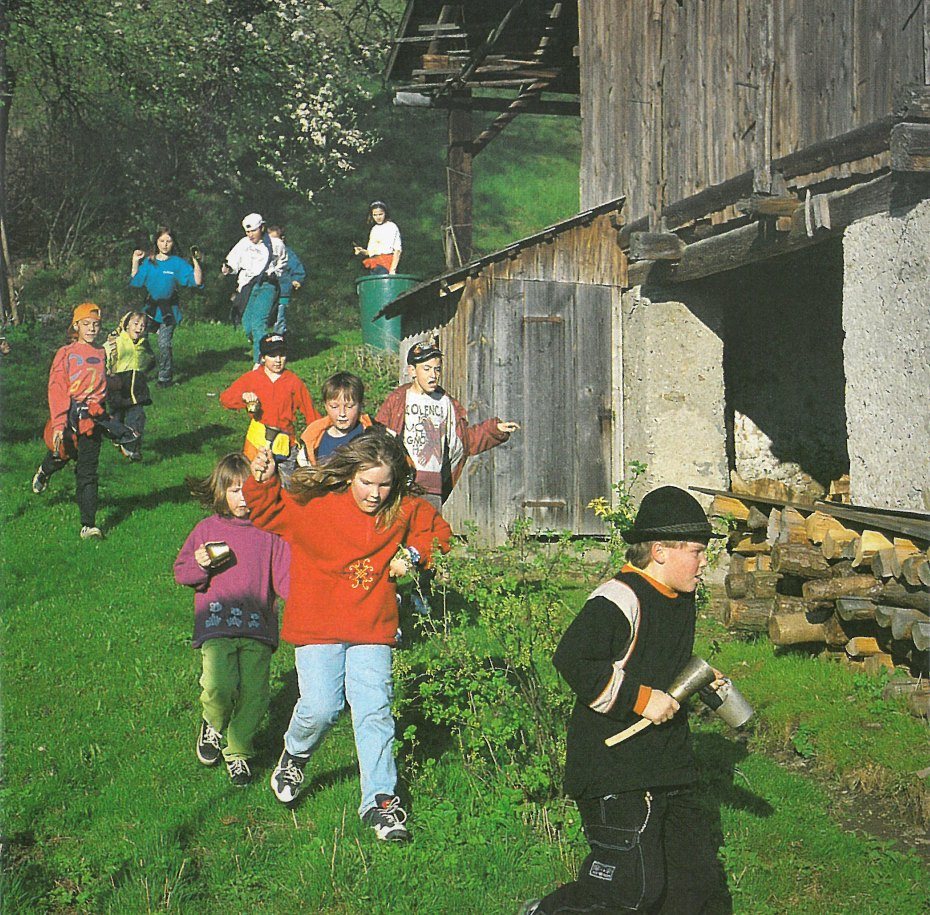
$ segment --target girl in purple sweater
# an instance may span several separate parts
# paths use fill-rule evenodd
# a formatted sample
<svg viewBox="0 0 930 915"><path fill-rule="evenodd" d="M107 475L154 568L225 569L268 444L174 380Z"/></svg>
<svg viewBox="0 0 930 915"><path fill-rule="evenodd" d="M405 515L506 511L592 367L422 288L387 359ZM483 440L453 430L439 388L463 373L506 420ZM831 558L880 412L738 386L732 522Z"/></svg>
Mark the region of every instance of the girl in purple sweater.
<svg viewBox="0 0 930 915"><path fill-rule="evenodd" d="M223 757L233 786L244 787L253 780L248 761L254 754L253 740L269 703L270 660L278 644L278 621L275 605L276 595L286 599L289 588L290 547L279 537L252 525L241 489L251 470L242 453L230 453L220 460L208 480L188 481L194 495L213 507L215 514L197 524L186 540L173 567L177 583L195 588L193 647L201 650L203 672L200 680L202 719L196 746L197 758L206 766L215 766Z"/></svg>

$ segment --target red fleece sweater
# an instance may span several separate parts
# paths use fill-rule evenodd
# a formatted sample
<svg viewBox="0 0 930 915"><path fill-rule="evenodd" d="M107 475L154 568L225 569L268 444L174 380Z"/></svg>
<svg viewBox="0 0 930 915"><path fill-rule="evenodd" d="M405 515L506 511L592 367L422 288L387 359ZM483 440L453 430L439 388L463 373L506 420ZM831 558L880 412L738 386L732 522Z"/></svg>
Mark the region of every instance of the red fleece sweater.
<svg viewBox="0 0 930 915"><path fill-rule="evenodd" d="M405 497L398 517L390 527L381 530L376 524L376 517L360 510L349 491L330 493L301 505L280 487L277 477L261 485L250 476L242 489L251 511L250 520L257 526L282 536L291 546L291 571L290 594L286 604L281 637L294 645L340 643L394 645L398 623L395 582L387 576L390 563L402 543L419 550L423 564L429 561L436 541L442 553L448 550L452 529L430 505L419 498Z"/></svg>
<svg viewBox="0 0 930 915"><path fill-rule="evenodd" d="M220 394L220 404L229 409L246 409L246 404L242 399L242 394L251 391L259 397L260 407L254 417L265 425L280 429L288 434L293 445L296 440L295 421L297 411L301 412L306 426L320 418L307 388L297 375L286 369L273 383L262 366L242 375Z"/></svg>

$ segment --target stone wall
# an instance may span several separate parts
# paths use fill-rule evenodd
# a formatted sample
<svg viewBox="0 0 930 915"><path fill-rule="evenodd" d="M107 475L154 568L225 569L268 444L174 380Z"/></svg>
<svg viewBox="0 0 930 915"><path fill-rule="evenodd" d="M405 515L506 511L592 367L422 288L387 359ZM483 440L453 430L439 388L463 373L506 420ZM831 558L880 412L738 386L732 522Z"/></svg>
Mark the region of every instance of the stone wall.
<svg viewBox="0 0 930 915"><path fill-rule="evenodd" d="M694 287L665 290L654 287L635 287L623 295L622 312L623 408L623 463L626 468L632 460L648 464L638 497L657 485L701 486L726 489L728 483L724 405L722 318L721 304Z"/></svg>
<svg viewBox="0 0 930 915"><path fill-rule="evenodd" d="M849 442L851 495L854 502L881 507L930 511L930 200L904 211L870 217L846 229L843 246L844 267L843 322L845 332L846 396Z"/></svg>

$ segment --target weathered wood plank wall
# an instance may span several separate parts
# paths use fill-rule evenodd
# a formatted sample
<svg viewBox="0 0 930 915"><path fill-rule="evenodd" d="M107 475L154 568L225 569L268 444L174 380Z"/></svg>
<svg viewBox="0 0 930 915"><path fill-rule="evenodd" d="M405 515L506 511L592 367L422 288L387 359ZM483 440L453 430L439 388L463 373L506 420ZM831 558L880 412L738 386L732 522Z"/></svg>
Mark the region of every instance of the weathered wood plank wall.
<svg viewBox="0 0 930 915"><path fill-rule="evenodd" d="M534 244L514 256L485 266L478 276L469 279L455 307L443 314L439 333L444 355L444 386L463 402L473 422L495 415L522 423L523 429L510 442L470 461L445 513L455 527L472 520L485 535L498 542L513 519L529 515L542 527L569 528L579 532L599 532L603 527L586 505L594 496L608 495L610 484L619 470L619 446L612 414L612 327L619 312L621 291L627 282L627 265L610 215L562 232L553 242ZM405 316L404 328L410 342L420 326L424 332L436 325L440 306Z"/></svg>
<svg viewBox="0 0 930 915"><path fill-rule="evenodd" d="M925 17L912 0L682 0L579 0L583 135L580 205L587 207L626 194L625 218L628 222L776 158L871 122L892 113L895 94L904 84L925 82Z"/></svg>

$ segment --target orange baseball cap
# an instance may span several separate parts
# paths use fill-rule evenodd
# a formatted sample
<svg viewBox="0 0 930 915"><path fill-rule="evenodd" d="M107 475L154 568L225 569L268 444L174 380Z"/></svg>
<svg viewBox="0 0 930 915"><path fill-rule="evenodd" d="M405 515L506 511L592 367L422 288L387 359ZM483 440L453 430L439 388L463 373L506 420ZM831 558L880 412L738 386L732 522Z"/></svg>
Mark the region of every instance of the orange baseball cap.
<svg viewBox="0 0 930 915"><path fill-rule="evenodd" d="M72 318L72 324L76 324L83 319L90 318L101 320L101 312L99 306L91 302L86 302L78 305L74 310Z"/></svg>

